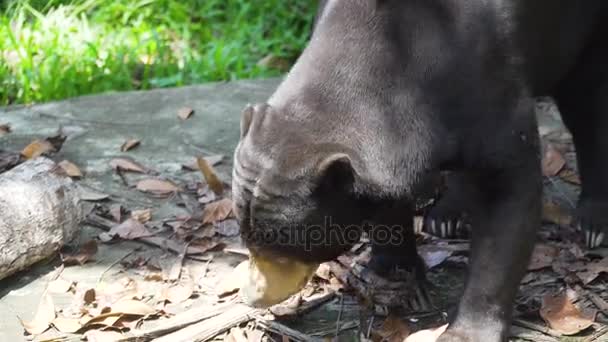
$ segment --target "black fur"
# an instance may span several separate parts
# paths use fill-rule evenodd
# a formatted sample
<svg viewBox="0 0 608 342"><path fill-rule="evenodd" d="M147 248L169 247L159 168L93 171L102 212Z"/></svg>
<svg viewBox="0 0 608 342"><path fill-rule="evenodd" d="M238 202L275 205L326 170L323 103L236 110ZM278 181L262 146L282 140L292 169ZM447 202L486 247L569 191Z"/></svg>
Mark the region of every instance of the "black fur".
<svg viewBox="0 0 608 342"><path fill-rule="evenodd" d="M243 227L248 247L301 260L327 261L345 250L353 243L315 245L312 251L303 244L262 241L251 232L262 229L293 234L295 226L299 233L331 216L336 225L368 221L393 227L397 223L410 242L374 245L372 263L381 272L391 268L388 261L409 266L418 265L411 230L411 204L419 184L443 169L456 173L467 188L465 205L470 212L473 229L472 253L468 280L454 320L439 342L467 341L484 342L506 341L514 296L526 268L540 221L541 178L537 127L533 110L534 95L555 95L576 145L583 184L580 206L581 221L587 231L605 232L608 215L608 160L602 154L608 146L608 118L603 112L608 103L604 90L608 90L608 47L602 41L608 32L606 1L526 0L323 0L309 45L262 111L254 113L235 153L234 209ZM340 186L327 191L328 180Z"/></svg>

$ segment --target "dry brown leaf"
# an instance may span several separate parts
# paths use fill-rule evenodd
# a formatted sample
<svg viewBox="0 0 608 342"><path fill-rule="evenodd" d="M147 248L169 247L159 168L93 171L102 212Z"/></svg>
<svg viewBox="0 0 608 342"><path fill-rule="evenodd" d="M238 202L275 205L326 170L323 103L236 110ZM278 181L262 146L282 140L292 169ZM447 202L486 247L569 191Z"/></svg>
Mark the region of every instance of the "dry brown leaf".
<svg viewBox="0 0 608 342"><path fill-rule="evenodd" d="M537 244L535 247L529 263L528 270L532 271L537 270L548 267L551 267L553 263L555 258L559 256L559 249L555 246L544 244Z"/></svg>
<svg viewBox="0 0 608 342"><path fill-rule="evenodd" d="M51 323L56 317L55 308L54 304L49 294L45 294L41 299L36 313L34 317L31 321L24 321L21 319L19 319L26 332L32 335L37 335L42 333L48 329Z"/></svg>
<svg viewBox="0 0 608 342"><path fill-rule="evenodd" d="M58 330L63 333L74 333L78 331L78 330L82 328L82 324L80 323L80 319L76 318L74 318L58 317L54 319L52 323L54 327Z"/></svg>
<svg viewBox="0 0 608 342"><path fill-rule="evenodd" d="M197 157L197 165L209 187L217 196L221 196L223 192L224 187L221 181L217 175L214 170L204 158Z"/></svg>
<svg viewBox="0 0 608 342"><path fill-rule="evenodd" d="M141 191L157 196L165 197L175 193L179 191L179 188L174 184L170 182L165 180L155 179L144 179L137 183L136 188Z"/></svg>
<svg viewBox="0 0 608 342"><path fill-rule="evenodd" d="M194 113L194 111L192 108L188 107L183 107L178 110L177 115L181 120L186 120L190 118Z"/></svg>
<svg viewBox="0 0 608 342"><path fill-rule="evenodd" d="M118 204L110 207L109 212L109 213L112 217L112 218L115 222L119 223L122 221L122 217L125 211L122 205Z"/></svg>
<svg viewBox="0 0 608 342"><path fill-rule="evenodd" d="M151 220L152 210L150 209L143 209L141 210L133 210L131 213L131 217L136 220L143 224Z"/></svg>
<svg viewBox="0 0 608 342"><path fill-rule="evenodd" d="M81 178L83 175L81 171L76 165L71 162L67 160L64 160L57 164L69 177L74 178Z"/></svg>
<svg viewBox="0 0 608 342"><path fill-rule="evenodd" d="M101 330L88 330L84 335L84 336L88 342L113 342L118 341L124 337L120 332L108 330L103 331Z"/></svg>
<svg viewBox="0 0 608 342"><path fill-rule="evenodd" d="M404 342L434 342L441 336L439 335L443 334L446 330L448 326L447 324L438 328L419 331L407 337Z"/></svg>
<svg viewBox="0 0 608 342"><path fill-rule="evenodd" d="M53 293L58 294L65 293L71 290L75 284L74 282L66 280L62 278L59 278L54 280L49 283L47 289L49 293Z"/></svg>
<svg viewBox="0 0 608 342"><path fill-rule="evenodd" d="M122 223L115 226L107 233L112 237L118 236L122 239L129 240L152 236L153 234L140 222L133 218L129 218Z"/></svg>
<svg viewBox="0 0 608 342"><path fill-rule="evenodd" d="M199 254L211 251L218 251L224 248L225 244L217 240L208 238L199 238L192 240L188 249L188 254L192 254L195 249Z"/></svg>
<svg viewBox="0 0 608 342"><path fill-rule="evenodd" d="M232 270L232 272L221 279L216 288L216 292L219 297L223 297L234 293L238 291L244 284L248 276L249 272L249 261L242 261L237 267Z"/></svg>
<svg viewBox="0 0 608 342"><path fill-rule="evenodd" d="M87 328L96 327L111 327L115 325L119 320L123 314L122 312L106 312L109 310L107 309L103 311L103 313L98 315L94 317L85 316L80 319L80 323L83 327Z"/></svg>
<svg viewBox="0 0 608 342"><path fill-rule="evenodd" d="M52 144L48 141L44 140L34 140L21 151L21 155L26 159L33 159L45 154L56 151Z"/></svg>
<svg viewBox="0 0 608 342"><path fill-rule="evenodd" d="M160 296L170 302L175 304L184 302L192 296L194 292L194 285L192 281L188 281L181 284L175 284L163 289L163 294Z"/></svg>
<svg viewBox="0 0 608 342"><path fill-rule="evenodd" d="M330 263L324 263L320 264L316 272L315 273L316 276L324 280L329 281L330 281L331 277L331 268L329 264Z"/></svg>
<svg viewBox="0 0 608 342"><path fill-rule="evenodd" d="M562 170L566 163L565 159L562 155L553 145L549 144L547 147L542 160L542 171L544 176L551 177L556 175Z"/></svg>
<svg viewBox="0 0 608 342"><path fill-rule="evenodd" d="M135 148L139 146L141 142L137 139L128 139L121 145L120 150L122 152L126 152Z"/></svg>
<svg viewBox="0 0 608 342"><path fill-rule="evenodd" d="M121 171L125 172L144 173L148 173L149 169L130 158L125 157L116 158L112 159L109 163L112 169Z"/></svg>
<svg viewBox="0 0 608 342"><path fill-rule="evenodd" d="M0 136L7 134L12 132L11 126L8 124L0 124Z"/></svg>
<svg viewBox="0 0 608 342"><path fill-rule="evenodd" d="M592 262L585 265L585 271L577 272L577 275L585 285L589 284L593 281L602 273L608 273L608 256L600 260Z"/></svg>
<svg viewBox="0 0 608 342"><path fill-rule="evenodd" d="M127 315L133 315L142 316L151 315L157 313L157 310L147 304L140 301L135 300L131 299L126 299L118 302L112 305L111 310L112 313L119 313Z"/></svg>
<svg viewBox="0 0 608 342"><path fill-rule="evenodd" d="M96 293L95 289L89 289L87 290L86 290L83 296L83 300L86 305L93 303L96 299Z"/></svg>
<svg viewBox="0 0 608 342"><path fill-rule="evenodd" d="M299 292L285 301L278 304L270 307L269 310L275 317L281 317L292 316L297 315L299 309L303 302L302 297L303 299L303 293Z"/></svg>
<svg viewBox="0 0 608 342"><path fill-rule="evenodd" d="M548 294L543 297L542 304L540 311L540 315L551 328L565 335L573 335L591 326L594 322L597 310L586 310L583 312L576 307L567 296L567 294L563 292L559 294Z"/></svg>
<svg viewBox="0 0 608 342"><path fill-rule="evenodd" d="M67 138L60 130L56 135L49 137L48 137L44 140L48 142L53 146L54 151L56 152L60 151L63 145Z"/></svg>
<svg viewBox="0 0 608 342"><path fill-rule="evenodd" d="M401 342L410 335L411 330L406 322L399 318L390 314L385 320L379 330L374 332L380 337L382 341L393 342Z"/></svg>
<svg viewBox="0 0 608 342"><path fill-rule="evenodd" d="M569 226L572 222L572 216L563 208L559 205L549 200L543 201L542 213L542 217L545 222L556 224L560 226Z"/></svg>
<svg viewBox="0 0 608 342"><path fill-rule="evenodd" d="M88 261L96 254L98 249L97 244L95 240L91 240L81 245L79 250L75 253L71 255L63 255L62 258L64 265L83 265Z"/></svg>
<svg viewBox="0 0 608 342"><path fill-rule="evenodd" d="M582 183L580 177L575 171L568 169L563 169L558 175L561 179L569 183L577 185L581 185Z"/></svg>
<svg viewBox="0 0 608 342"><path fill-rule="evenodd" d="M207 204L203 211L203 217L202 224L212 224L227 219L230 215L232 211L232 201L227 198L221 200Z"/></svg>

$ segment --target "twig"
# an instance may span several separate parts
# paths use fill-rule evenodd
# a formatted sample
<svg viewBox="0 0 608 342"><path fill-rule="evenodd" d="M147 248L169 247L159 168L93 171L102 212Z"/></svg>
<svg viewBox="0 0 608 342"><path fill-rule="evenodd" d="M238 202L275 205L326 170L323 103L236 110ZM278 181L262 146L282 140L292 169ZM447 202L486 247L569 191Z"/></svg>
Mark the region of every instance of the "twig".
<svg viewBox="0 0 608 342"><path fill-rule="evenodd" d="M598 295L590 291L586 291L587 296L588 296L591 301L604 315L608 316L608 302L607 302L602 298Z"/></svg>
<svg viewBox="0 0 608 342"><path fill-rule="evenodd" d="M190 242L187 242L184 246L182 252L178 255L177 260L173 266L170 271L169 278L170 281L176 281L180 279L182 271L184 260L187 253Z"/></svg>
<svg viewBox="0 0 608 342"><path fill-rule="evenodd" d="M239 248L224 248L223 252L225 253L229 253L234 254L241 255L249 257L249 252L247 249Z"/></svg>
<svg viewBox="0 0 608 342"><path fill-rule="evenodd" d="M335 335L336 339L340 332L340 327L341 327L340 323L343 311L344 303L344 295L340 296L340 310L339 310L337 319L335 332L334 337Z"/></svg>
<svg viewBox="0 0 608 342"><path fill-rule="evenodd" d="M265 330L288 337L292 340L296 341L309 342L318 342L322 339L315 338L290 328L275 321L271 321L267 320L259 316L255 317L257 325Z"/></svg>
<svg viewBox="0 0 608 342"><path fill-rule="evenodd" d="M374 321L375 316L373 314L370 319L369 326L368 324L368 329L367 329L365 337L368 339L370 338Z"/></svg>
<svg viewBox="0 0 608 342"><path fill-rule="evenodd" d="M233 327L238 326L249 321L253 320L255 316L262 314L263 310L254 308L241 304L232 303L232 305L221 313L213 317L185 327L182 329L153 340L156 342L196 342L207 341Z"/></svg>
<svg viewBox="0 0 608 342"><path fill-rule="evenodd" d="M600 328L594 333L590 336L584 339L583 342L590 342L597 341L608 333L608 326L604 326ZM605 341L608 339L603 339L600 341Z"/></svg>
<svg viewBox="0 0 608 342"><path fill-rule="evenodd" d="M344 331L355 329L359 327L359 322L355 321L344 321L339 327L339 329L338 334ZM316 337L324 337L329 335L335 333L334 329L333 328L330 328L326 329L320 329L316 330L313 332L309 332L310 335Z"/></svg>
<svg viewBox="0 0 608 342"><path fill-rule="evenodd" d="M98 279L97 284L101 283L102 280L105 275L109 270L128 257L132 254L136 252L141 250L141 248L137 248L130 251L120 258L115 261L106 268L101 274Z"/></svg>
<svg viewBox="0 0 608 342"><path fill-rule="evenodd" d="M512 324L522 327L537 331L550 336L558 338L562 337L562 334L550 328L546 327L530 322L520 319L515 319Z"/></svg>
<svg viewBox="0 0 608 342"><path fill-rule="evenodd" d="M234 303L227 303L218 306L210 308L206 306L190 310L170 318L156 327L142 331L135 331L133 335L119 340L118 342L142 342L151 340L174 332L192 325L215 317L220 315L234 305Z"/></svg>

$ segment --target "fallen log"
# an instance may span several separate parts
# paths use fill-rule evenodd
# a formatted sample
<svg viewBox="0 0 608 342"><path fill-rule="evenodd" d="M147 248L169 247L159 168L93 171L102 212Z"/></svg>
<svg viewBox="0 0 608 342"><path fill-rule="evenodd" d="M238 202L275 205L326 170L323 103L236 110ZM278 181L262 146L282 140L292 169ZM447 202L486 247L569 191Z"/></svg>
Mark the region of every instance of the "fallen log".
<svg viewBox="0 0 608 342"><path fill-rule="evenodd" d="M79 230L79 223L82 218L82 212L77 193L76 184L68 177L64 175L54 162L46 158L41 157L26 162L6 172L0 174L0 280L54 254L59 249L74 238Z"/></svg>

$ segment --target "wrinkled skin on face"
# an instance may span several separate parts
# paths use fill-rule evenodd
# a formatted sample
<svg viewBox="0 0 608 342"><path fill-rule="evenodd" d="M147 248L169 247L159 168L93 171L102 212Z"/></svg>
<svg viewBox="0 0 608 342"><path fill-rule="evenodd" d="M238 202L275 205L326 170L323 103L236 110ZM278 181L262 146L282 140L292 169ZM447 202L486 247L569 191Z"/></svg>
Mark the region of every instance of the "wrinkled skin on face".
<svg viewBox="0 0 608 342"><path fill-rule="evenodd" d="M241 140L236 150L233 175L233 191L234 211L241 226L241 234L251 253L248 284L242 291L243 297L251 304L258 306L268 306L280 302L304 287L321 262L332 260L347 250L359 240L362 229L361 223L368 216L373 205L357 196L355 189L357 174L348 149L330 141L319 140L314 143L304 143L299 139L301 126L285 120L269 105L257 105L246 108L243 114L241 126ZM285 137L283 141L277 142L281 137Z"/></svg>

